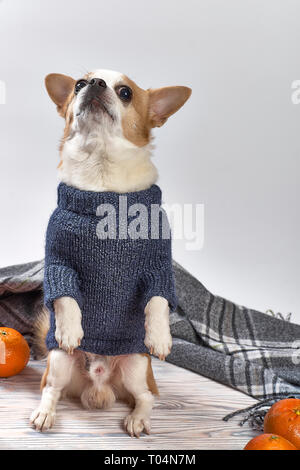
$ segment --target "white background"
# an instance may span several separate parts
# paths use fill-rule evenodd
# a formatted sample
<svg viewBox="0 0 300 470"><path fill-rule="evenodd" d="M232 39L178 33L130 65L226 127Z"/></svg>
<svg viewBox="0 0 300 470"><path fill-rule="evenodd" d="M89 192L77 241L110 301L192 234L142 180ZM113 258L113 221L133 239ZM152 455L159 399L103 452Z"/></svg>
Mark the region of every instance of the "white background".
<svg viewBox="0 0 300 470"><path fill-rule="evenodd" d="M63 128L63 121L57 114L44 89L43 78L49 72L62 72L78 78L85 72L97 68L106 68L124 72L144 88L168 85L187 85L193 88L192 99L164 127L156 131L155 162L159 169L164 198L167 203L203 203L205 207L205 242L202 251L187 251L184 241L174 243L174 257L196 276L213 292L245 305L265 311L269 308L284 313L293 312L293 319L300 321L299 270L299 193L300 107L291 102L291 83L300 77L300 2L288 0L126 0L1 0L0 5L0 79L6 83L6 104L0 105L0 211L0 266L40 259L43 255L46 224L56 201L56 168L58 161L58 144Z"/></svg>

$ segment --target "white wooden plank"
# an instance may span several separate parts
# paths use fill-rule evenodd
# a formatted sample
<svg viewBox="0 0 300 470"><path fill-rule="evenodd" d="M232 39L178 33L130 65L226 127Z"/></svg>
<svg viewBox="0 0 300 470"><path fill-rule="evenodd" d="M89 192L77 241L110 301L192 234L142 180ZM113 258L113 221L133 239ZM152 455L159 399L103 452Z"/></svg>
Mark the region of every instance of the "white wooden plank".
<svg viewBox="0 0 300 470"><path fill-rule="evenodd" d="M237 419L226 423L221 419L225 414L250 405L256 401L239 392L188 371L164 362L153 360L153 367L160 391L160 396L156 401L152 415L152 432L150 436L143 435L138 439L129 437L123 430L122 423L128 409L125 405L116 403L111 410L84 410L79 401L61 400L58 405L57 421L52 429L45 433L36 432L27 424L32 411L38 404L40 399L39 382L45 366L45 361L31 361L22 373L14 377L0 380L0 414L1 418L0 435L0 449L107 449L111 450L122 449L126 450L135 449L159 450L178 449L242 449L248 440L256 434L247 426L240 428Z"/></svg>

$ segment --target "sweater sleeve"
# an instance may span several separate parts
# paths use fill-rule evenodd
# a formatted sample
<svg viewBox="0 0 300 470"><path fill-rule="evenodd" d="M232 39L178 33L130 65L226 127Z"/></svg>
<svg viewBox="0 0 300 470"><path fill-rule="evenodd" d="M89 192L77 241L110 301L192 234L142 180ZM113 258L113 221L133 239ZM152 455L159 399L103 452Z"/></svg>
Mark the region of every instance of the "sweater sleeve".
<svg viewBox="0 0 300 470"><path fill-rule="evenodd" d="M44 300L45 304L49 310L54 311L53 304L54 300L64 296L68 296L74 298L78 303L80 308L82 308L82 298L79 285L79 281L77 273L72 269L68 267L61 265L51 264L45 267L44 280L44 293L45 295Z"/></svg>
<svg viewBox="0 0 300 470"><path fill-rule="evenodd" d="M177 301L175 289L174 274L173 274L171 250L171 239L167 239L163 240L155 240L156 249L154 250L155 254L151 261L150 267L146 270L144 270L143 277L143 286L144 292L143 301L143 307L145 308L149 300L154 296L161 296L167 300L171 311L175 310L177 306Z"/></svg>
<svg viewBox="0 0 300 470"><path fill-rule="evenodd" d="M54 311L53 306L54 300L66 296L74 298L78 303L80 308L82 308L82 297L80 287L80 279L78 274L71 262L71 256L74 249L76 249L74 234L69 230L62 211L56 209L50 218L48 225L46 236L45 264L44 277L44 303L50 311Z"/></svg>

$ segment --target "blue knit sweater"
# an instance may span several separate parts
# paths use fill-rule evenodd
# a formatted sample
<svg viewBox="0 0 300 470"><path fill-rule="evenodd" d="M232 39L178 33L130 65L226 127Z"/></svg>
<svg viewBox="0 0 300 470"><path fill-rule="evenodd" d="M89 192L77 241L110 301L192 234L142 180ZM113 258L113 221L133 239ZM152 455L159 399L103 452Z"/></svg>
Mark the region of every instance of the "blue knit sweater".
<svg viewBox="0 0 300 470"><path fill-rule="evenodd" d="M50 311L50 329L47 336L46 343L49 350L58 347L55 337L55 320L53 301L62 296L72 296L78 303L82 312L82 324L84 336L79 349L102 355L114 355L147 352L144 342L145 334L144 322L145 322L144 308L152 296L162 296L168 300L171 310L175 309L176 303L172 265L170 237L166 238L162 222L165 217L160 211L159 230L155 229L151 239L152 205L161 206L161 190L156 184L145 190L123 194L111 192L96 192L82 191L61 183L58 188L58 205L50 219L46 236L45 274L44 281L45 304ZM127 208L137 209L133 204L142 204L146 209L143 216L147 223L146 230L140 230L140 235L129 236L130 232L127 227L134 227L141 212L127 212L134 215L124 217L124 202L126 198ZM104 207L115 210L114 238L105 238L102 230L99 237L99 224L113 220L107 218L108 212L99 211L99 206L104 204L109 205ZM122 196L122 207L118 196ZM118 224L119 216L122 222Z"/></svg>

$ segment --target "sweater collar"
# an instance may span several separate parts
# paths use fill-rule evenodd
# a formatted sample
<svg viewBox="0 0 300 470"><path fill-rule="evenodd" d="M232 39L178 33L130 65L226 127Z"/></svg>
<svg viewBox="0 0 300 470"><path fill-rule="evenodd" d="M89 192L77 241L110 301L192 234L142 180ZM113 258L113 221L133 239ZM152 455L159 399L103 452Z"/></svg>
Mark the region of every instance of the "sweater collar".
<svg viewBox="0 0 300 470"><path fill-rule="evenodd" d="M84 191L67 185L64 183L60 183L58 187L58 207L62 209L67 210L81 214L85 214L96 215L97 207L102 204L112 204L117 209L120 201L119 196L126 196L127 200L127 205L130 206L137 203L142 204L148 207L152 204L156 204L161 205L161 189L155 184L147 189L139 191L126 193L119 193L107 191L103 192Z"/></svg>

